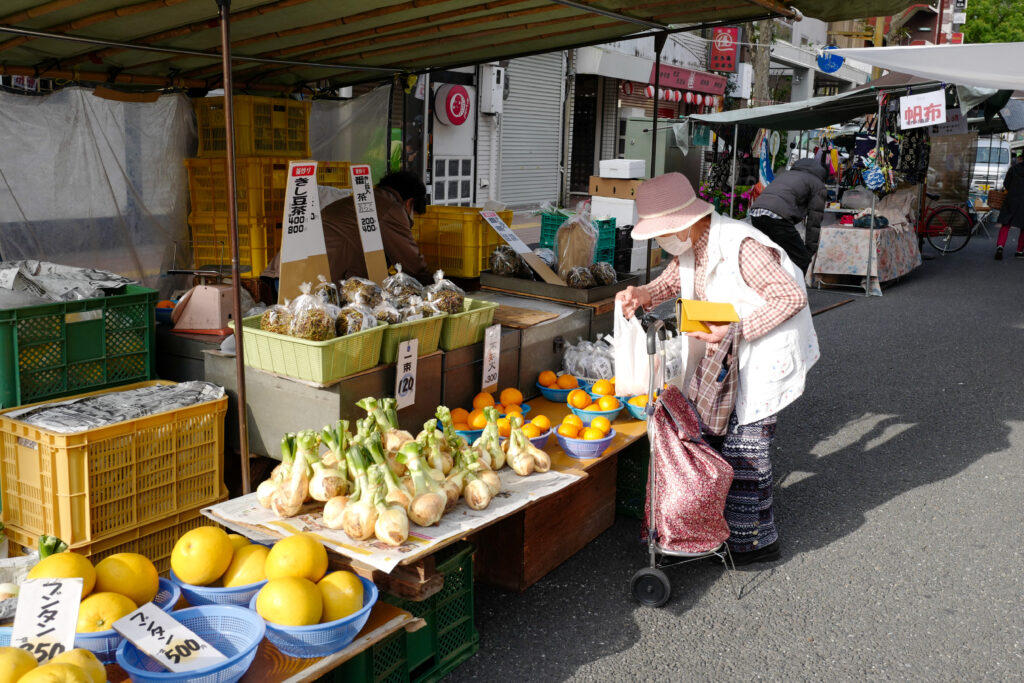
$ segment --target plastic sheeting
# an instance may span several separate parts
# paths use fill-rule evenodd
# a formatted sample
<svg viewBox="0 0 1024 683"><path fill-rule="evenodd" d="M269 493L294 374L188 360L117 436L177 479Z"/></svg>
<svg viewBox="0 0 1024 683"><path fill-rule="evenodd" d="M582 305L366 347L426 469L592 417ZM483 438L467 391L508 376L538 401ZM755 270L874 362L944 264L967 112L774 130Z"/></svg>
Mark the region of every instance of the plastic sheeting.
<svg viewBox="0 0 1024 683"><path fill-rule="evenodd" d="M372 177L375 183L385 174L390 153L390 135L389 108L391 97L391 85L379 87L360 97L347 101L313 100L309 128L312 157L319 161L344 161L369 164L372 170Z"/></svg>
<svg viewBox="0 0 1024 683"><path fill-rule="evenodd" d="M87 89L70 88L40 98L0 92L0 241L0 256L5 260L36 259L83 267L109 270L156 288L163 284L160 274L172 266L175 240L179 242L177 264L186 268L190 263L187 247L187 174L182 162L194 146L195 134L191 105L185 95L165 95L150 103L122 102L100 98Z"/></svg>

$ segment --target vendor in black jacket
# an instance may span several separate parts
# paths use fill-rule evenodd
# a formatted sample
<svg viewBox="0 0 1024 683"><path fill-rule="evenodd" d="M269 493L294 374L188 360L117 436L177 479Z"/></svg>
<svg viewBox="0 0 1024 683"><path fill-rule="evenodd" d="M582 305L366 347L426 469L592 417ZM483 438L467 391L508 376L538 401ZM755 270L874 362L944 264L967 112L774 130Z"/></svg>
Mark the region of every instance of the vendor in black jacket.
<svg viewBox="0 0 1024 683"><path fill-rule="evenodd" d="M796 161L790 170L778 174L753 203L749 213L753 226L763 232L784 250L793 262L805 272L817 250L821 225L828 193L824 183L827 174L820 161L809 158ZM794 225L803 220L806 233L806 245Z"/></svg>

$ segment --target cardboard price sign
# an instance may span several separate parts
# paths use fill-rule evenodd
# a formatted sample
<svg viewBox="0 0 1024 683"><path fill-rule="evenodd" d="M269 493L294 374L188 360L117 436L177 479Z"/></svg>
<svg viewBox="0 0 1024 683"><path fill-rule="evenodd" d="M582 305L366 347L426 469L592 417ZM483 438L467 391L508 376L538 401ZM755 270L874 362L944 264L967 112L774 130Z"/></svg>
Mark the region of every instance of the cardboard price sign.
<svg viewBox="0 0 1024 683"><path fill-rule="evenodd" d="M319 202L316 175L317 161L294 161L289 163L283 225L280 271L279 303L283 304L286 299L293 299L299 295L299 286L305 282L316 283L318 275L323 275L330 281L331 276L319 207Z"/></svg>
<svg viewBox="0 0 1024 683"><path fill-rule="evenodd" d="M61 579L33 579L25 581L20 589L10 644L29 651L40 664L66 651L73 649L83 582L81 578Z"/></svg>
<svg viewBox="0 0 1024 683"><path fill-rule="evenodd" d="M902 97L899 101L900 109L900 129L910 129L930 125L943 124L946 120L946 101L944 88L927 93Z"/></svg>
<svg viewBox="0 0 1024 683"><path fill-rule="evenodd" d="M397 401L397 408L401 409L415 404L418 350L418 339L413 339L400 343L398 356L396 360L396 374L395 397Z"/></svg>
<svg viewBox="0 0 1024 683"><path fill-rule="evenodd" d="M151 602L144 604L130 614L120 619L112 625L115 630L169 671L182 672L208 667L224 661L228 658L204 640Z"/></svg>
<svg viewBox="0 0 1024 683"><path fill-rule="evenodd" d="M513 250L520 254L530 267L548 283L566 286L566 282L547 266L504 222L496 212L490 211L481 211L480 214Z"/></svg>
<svg viewBox="0 0 1024 683"><path fill-rule="evenodd" d="M499 376L500 342L501 328L500 323L486 327L484 341L484 361L482 377L482 391L487 392L497 387Z"/></svg>
<svg viewBox="0 0 1024 683"><path fill-rule="evenodd" d="M350 169L351 179L358 223L360 227L360 236L369 279L375 282L381 282L389 275L373 188L371 170L368 165L353 165Z"/></svg>

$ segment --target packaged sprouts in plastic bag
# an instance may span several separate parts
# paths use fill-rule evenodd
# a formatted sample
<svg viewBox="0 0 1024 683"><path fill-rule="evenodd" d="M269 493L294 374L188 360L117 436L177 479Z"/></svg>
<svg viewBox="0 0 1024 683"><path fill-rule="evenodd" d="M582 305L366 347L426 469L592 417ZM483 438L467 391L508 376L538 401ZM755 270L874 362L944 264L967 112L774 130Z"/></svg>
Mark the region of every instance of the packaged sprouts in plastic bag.
<svg viewBox="0 0 1024 683"><path fill-rule="evenodd" d="M341 282L341 295L344 301L350 304L361 302L372 308L383 302L383 290L375 283L367 279L359 277L351 277Z"/></svg>
<svg viewBox="0 0 1024 683"><path fill-rule="evenodd" d="M312 284L307 282L300 286L301 295L291 303L292 315L289 331L291 336L312 341L324 341L335 337L335 320L331 316L326 304L319 297L311 294Z"/></svg>
<svg viewBox="0 0 1024 683"><path fill-rule="evenodd" d="M496 275L511 277L515 277L519 268L519 264L522 260L520 256L508 245L500 245L495 248L490 257L490 263L492 272Z"/></svg>
<svg viewBox="0 0 1024 683"><path fill-rule="evenodd" d="M401 313L396 305L390 299L386 298L381 303L373 308L374 315L379 323L396 324L403 322Z"/></svg>
<svg viewBox="0 0 1024 683"><path fill-rule="evenodd" d="M332 305L337 307L341 307L341 297L339 293L338 288L334 283L329 281L323 274L318 275L318 282L314 287L312 293L320 298L326 304Z"/></svg>
<svg viewBox="0 0 1024 683"><path fill-rule="evenodd" d="M589 269L595 280L598 286L603 286L617 283L617 275L613 266L607 262L601 261L591 265Z"/></svg>
<svg viewBox="0 0 1024 683"><path fill-rule="evenodd" d="M388 277L381 283L385 292L393 298L405 305L411 297L416 296L422 297L424 292L424 288L416 279L402 271L402 265L399 263L395 265L396 273Z"/></svg>
<svg viewBox="0 0 1024 683"><path fill-rule="evenodd" d="M361 296L356 296L356 302L342 307L336 318L336 331L339 336L358 332L375 327L378 321L374 312L365 302Z"/></svg>
<svg viewBox="0 0 1024 683"><path fill-rule="evenodd" d="M409 321L432 317L440 313L439 309L433 303L424 300L420 297L414 296L410 298L408 305L401 309L402 316L404 321Z"/></svg>
<svg viewBox="0 0 1024 683"><path fill-rule="evenodd" d="M569 287L584 289L595 287L597 283L591 272L587 267L582 266L578 266L569 270L564 277Z"/></svg>
<svg viewBox="0 0 1024 683"><path fill-rule="evenodd" d="M292 312L287 305L278 304L268 308L262 315L260 321L260 329L262 330L285 335L289 334L292 317Z"/></svg>
<svg viewBox="0 0 1024 683"><path fill-rule="evenodd" d="M426 301L434 305L443 313L454 314L462 312L465 298L465 292L453 282L445 278L443 270L437 270L434 274L434 284L426 288Z"/></svg>

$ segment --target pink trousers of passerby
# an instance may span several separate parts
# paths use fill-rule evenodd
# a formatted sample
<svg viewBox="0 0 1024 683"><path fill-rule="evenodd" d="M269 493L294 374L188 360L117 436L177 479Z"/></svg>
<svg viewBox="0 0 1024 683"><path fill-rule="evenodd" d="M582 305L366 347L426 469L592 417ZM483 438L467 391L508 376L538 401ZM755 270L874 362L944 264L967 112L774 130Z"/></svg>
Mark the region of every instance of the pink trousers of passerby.
<svg viewBox="0 0 1024 683"><path fill-rule="evenodd" d="M997 247L1005 247L1007 242L1009 232L1011 225L1002 225L998 236L997 243ZM1024 251L1024 229L1021 229L1019 233L1017 251L1019 252Z"/></svg>

